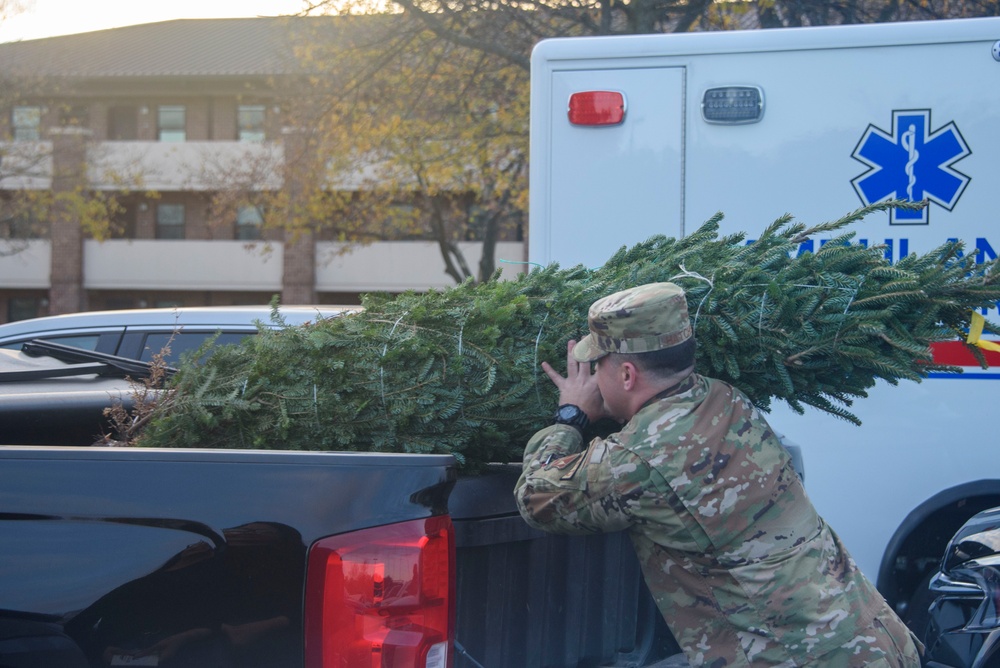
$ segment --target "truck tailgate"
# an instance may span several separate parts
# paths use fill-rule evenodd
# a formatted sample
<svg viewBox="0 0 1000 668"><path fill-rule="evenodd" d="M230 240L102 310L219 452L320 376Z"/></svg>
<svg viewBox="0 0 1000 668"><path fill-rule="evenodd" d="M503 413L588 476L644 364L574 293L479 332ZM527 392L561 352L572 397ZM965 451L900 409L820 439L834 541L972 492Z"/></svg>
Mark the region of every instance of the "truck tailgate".
<svg viewBox="0 0 1000 668"><path fill-rule="evenodd" d="M457 558L457 640L460 657L456 661L457 668L476 665L461 656L463 651L484 667L645 666L679 651L645 585L630 541L625 532L587 536L559 536L532 529L520 518L512 493L521 465L496 466L485 475L460 478L448 502L456 532Z"/></svg>
<svg viewBox="0 0 1000 668"><path fill-rule="evenodd" d="M0 447L0 664L80 666L139 665L229 666L303 666L303 599L308 548L320 537L443 514L455 476L451 456L251 451Z"/></svg>

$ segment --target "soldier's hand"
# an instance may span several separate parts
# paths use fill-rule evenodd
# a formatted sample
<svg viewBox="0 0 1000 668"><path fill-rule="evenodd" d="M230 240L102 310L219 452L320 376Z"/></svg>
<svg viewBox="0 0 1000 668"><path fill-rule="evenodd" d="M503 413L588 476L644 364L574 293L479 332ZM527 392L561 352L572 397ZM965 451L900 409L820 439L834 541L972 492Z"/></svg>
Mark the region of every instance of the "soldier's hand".
<svg viewBox="0 0 1000 668"><path fill-rule="evenodd" d="M586 413L591 422L609 416L597 382L597 376L591 371L591 362L577 362L571 353L578 341L570 340L567 345L567 371L565 377L560 374L550 365L543 361L541 367L560 391L559 405L572 404L577 406Z"/></svg>

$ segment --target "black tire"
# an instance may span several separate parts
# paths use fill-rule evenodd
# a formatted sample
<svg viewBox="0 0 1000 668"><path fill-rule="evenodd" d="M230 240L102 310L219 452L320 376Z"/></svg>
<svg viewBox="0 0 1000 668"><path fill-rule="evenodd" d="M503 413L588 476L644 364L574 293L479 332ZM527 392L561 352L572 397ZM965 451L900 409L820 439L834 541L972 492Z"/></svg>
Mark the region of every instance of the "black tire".
<svg viewBox="0 0 1000 668"><path fill-rule="evenodd" d="M902 616L902 620L920 641L924 642L930 620L929 608L935 599L929 588L929 583L934 574L933 570L923 577L914 591Z"/></svg>

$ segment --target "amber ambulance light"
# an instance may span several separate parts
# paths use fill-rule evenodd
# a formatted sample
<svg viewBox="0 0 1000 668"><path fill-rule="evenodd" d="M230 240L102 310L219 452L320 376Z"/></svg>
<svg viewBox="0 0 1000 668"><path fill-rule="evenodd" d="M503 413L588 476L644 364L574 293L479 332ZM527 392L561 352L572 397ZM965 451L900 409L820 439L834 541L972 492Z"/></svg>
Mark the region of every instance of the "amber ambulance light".
<svg viewBox="0 0 1000 668"><path fill-rule="evenodd" d="M454 643L455 557L454 530L449 516L436 517L378 527L322 539L311 547L308 559L305 610L305 664L307 668L452 668L451 648Z"/></svg>
<svg viewBox="0 0 1000 668"><path fill-rule="evenodd" d="M621 92L613 91L584 91L571 94L569 102L568 115L571 124L581 126L604 126L621 124L624 119L626 108L625 98Z"/></svg>

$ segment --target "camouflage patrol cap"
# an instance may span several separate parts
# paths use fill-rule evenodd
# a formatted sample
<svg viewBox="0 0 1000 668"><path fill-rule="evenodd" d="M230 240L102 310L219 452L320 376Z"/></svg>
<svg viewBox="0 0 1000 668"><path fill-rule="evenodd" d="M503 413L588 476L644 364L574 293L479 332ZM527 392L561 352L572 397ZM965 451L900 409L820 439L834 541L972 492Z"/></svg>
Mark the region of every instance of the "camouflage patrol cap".
<svg viewBox="0 0 1000 668"><path fill-rule="evenodd" d="M686 298L683 289L671 282L647 284L615 293L600 299L593 303L589 310L588 317L589 334L582 339L573 350L575 360L582 362L594 361L610 353L638 353L656 351L677 345L692 337L693 333L688 314Z"/></svg>

